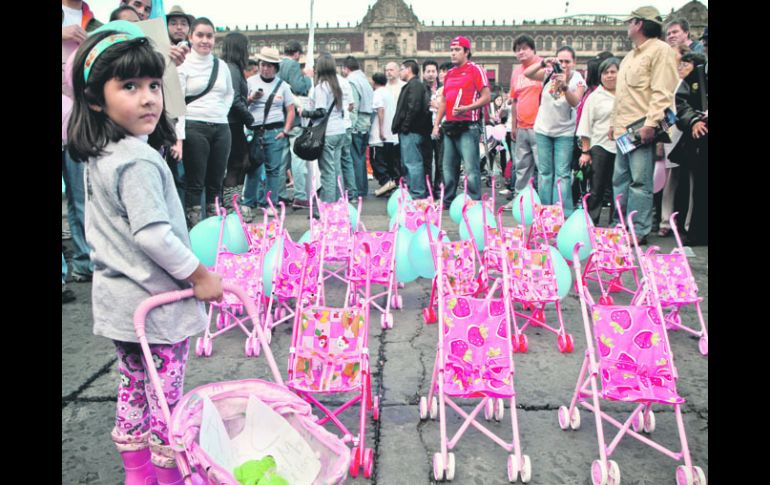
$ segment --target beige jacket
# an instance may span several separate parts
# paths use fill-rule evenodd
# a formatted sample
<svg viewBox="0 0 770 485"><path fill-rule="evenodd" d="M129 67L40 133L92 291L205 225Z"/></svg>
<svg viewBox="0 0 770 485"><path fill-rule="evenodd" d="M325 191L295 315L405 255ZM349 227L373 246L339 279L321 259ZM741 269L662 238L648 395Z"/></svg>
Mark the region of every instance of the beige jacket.
<svg viewBox="0 0 770 485"><path fill-rule="evenodd" d="M611 123L616 138L626 132L625 127L641 118L646 117L645 126L654 127L663 117L664 110L672 106L676 86L678 81L677 69L674 50L666 43L658 39L649 39L640 46L635 48L628 53L620 64Z"/></svg>

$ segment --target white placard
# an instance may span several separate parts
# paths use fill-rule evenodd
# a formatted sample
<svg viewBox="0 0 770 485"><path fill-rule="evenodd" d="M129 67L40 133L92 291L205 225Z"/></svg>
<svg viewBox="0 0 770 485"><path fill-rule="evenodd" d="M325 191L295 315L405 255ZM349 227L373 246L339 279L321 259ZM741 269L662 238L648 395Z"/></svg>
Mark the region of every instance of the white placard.
<svg viewBox="0 0 770 485"><path fill-rule="evenodd" d="M216 463L231 472L240 464L232 446L231 441L223 422L221 416L211 400L206 396L202 396L203 406L201 424L199 432L199 445L212 459Z"/></svg>

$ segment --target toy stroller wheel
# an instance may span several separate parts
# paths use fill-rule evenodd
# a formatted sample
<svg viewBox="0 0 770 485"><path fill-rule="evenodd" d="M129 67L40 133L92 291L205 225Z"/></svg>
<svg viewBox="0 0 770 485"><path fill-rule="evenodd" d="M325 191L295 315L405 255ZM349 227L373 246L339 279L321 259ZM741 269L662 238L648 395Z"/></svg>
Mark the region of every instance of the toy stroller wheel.
<svg viewBox="0 0 770 485"><path fill-rule="evenodd" d="M392 312L387 315L387 327L388 329L392 329L394 325L394 320Z"/></svg>
<svg viewBox="0 0 770 485"><path fill-rule="evenodd" d="M446 474L446 480L449 481L453 480L455 475L455 458L454 453L450 452L448 455L448 460Z"/></svg>
<svg viewBox="0 0 770 485"><path fill-rule="evenodd" d="M363 464L363 473L365 478L370 478L372 475L374 458L373 457L373 448L366 448L364 452Z"/></svg>
<svg viewBox="0 0 770 485"><path fill-rule="evenodd" d="M702 355L707 356L708 354L708 340L706 336L702 336L699 341L699 350Z"/></svg>
<svg viewBox="0 0 770 485"><path fill-rule="evenodd" d="M504 402L502 398L497 398L495 401L496 406L495 407L494 419L497 421L502 421L502 420L504 416Z"/></svg>
<svg viewBox="0 0 770 485"><path fill-rule="evenodd" d="M211 338L204 338L204 355L207 357L211 356L213 348L213 343Z"/></svg>
<svg viewBox="0 0 770 485"><path fill-rule="evenodd" d="M571 334L566 334L566 340L567 348L566 352L569 353L573 352L574 348L574 340Z"/></svg>
<svg viewBox="0 0 770 485"><path fill-rule="evenodd" d="M515 354L519 351L518 344L518 337L515 333L511 335L511 340L512 350Z"/></svg>
<svg viewBox="0 0 770 485"><path fill-rule="evenodd" d="M247 357L252 357L253 355L253 344L252 337L248 337L245 342L245 353Z"/></svg>
<svg viewBox="0 0 770 485"><path fill-rule="evenodd" d="M570 427L574 430L578 430L581 425L581 419L580 410L577 405L573 409L570 418Z"/></svg>
<svg viewBox="0 0 770 485"><path fill-rule="evenodd" d="M257 358L260 354L261 350L261 343L258 337L255 335L252 339L252 355Z"/></svg>
<svg viewBox="0 0 770 485"><path fill-rule="evenodd" d="M374 396L373 399L372 408L373 418L374 422L379 420L379 396Z"/></svg>
<svg viewBox="0 0 770 485"><path fill-rule="evenodd" d="M435 453L433 457L433 469L434 479L437 481L443 481L444 477L444 468L443 459L441 453Z"/></svg>
<svg viewBox="0 0 770 485"><path fill-rule="evenodd" d="M388 328L387 323L387 314L382 314L380 319L381 321L381 327L382 329L386 329Z"/></svg>
<svg viewBox="0 0 770 485"><path fill-rule="evenodd" d="M536 309L533 313L533 318L537 320L537 322L531 322L536 326L540 326L542 321L543 323L545 319L544 315L544 311L541 307L541 309Z"/></svg>
<svg viewBox="0 0 770 485"><path fill-rule="evenodd" d="M490 421L493 417L494 413L494 399L492 398L487 398L485 405L484 412L484 416L486 421Z"/></svg>
<svg viewBox="0 0 770 485"><path fill-rule="evenodd" d="M560 406L558 410L558 419L559 425L562 430L566 430L570 428L569 409L565 406Z"/></svg>
<svg viewBox="0 0 770 485"><path fill-rule="evenodd" d="M690 467L682 466L678 466L676 470L676 481L677 485L694 485L694 479L692 470Z"/></svg>
<svg viewBox="0 0 770 485"><path fill-rule="evenodd" d="M528 483L531 479L532 474L531 465L531 461L528 455L522 455L522 462L520 472L520 476L522 483Z"/></svg>
<svg viewBox="0 0 770 485"><path fill-rule="evenodd" d="M217 316L216 323L216 328L219 330L225 328L226 324L225 318L226 318L224 311L221 308L220 311Z"/></svg>
<svg viewBox="0 0 770 485"><path fill-rule="evenodd" d="M515 455L508 455L507 462L507 467L508 481L511 483L515 483L518 478L518 467L515 462Z"/></svg>
<svg viewBox="0 0 770 485"><path fill-rule="evenodd" d="M565 337L562 333L557 336L557 345L558 349L561 353L565 353L566 351L566 346Z"/></svg>
<svg viewBox="0 0 770 485"><path fill-rule="evenodd" d="M604 295L599 298L599 304L604 305L612 305L614 302L612 296L608 295L604 296Z"/></svg>
<svg viewBox="0 0 770 485"><path fill-rule="evenodd" d="M619 468L618 463L613 460L609 460L609 464L610 466L608 474L609 476L609 483L613 485L620 485L621 480Z"/></svg>
<svg viewBox="0 0 770 485"><path fill-rule="evenodd" d="M519 335L519 352L524 353L526 353L528 349L528 340L525 334L523 334L523 333Z"/></svg>
<svg viewBox="0 0 770 485"><path fill-rule="evenodd" d="M438 416L438 401L436 397L437 396L433 396L431 403L430 409L430 413L429 414L431 419L435 420Z"/></svg>
<svg viewBox="0 0 770 485"><path fill-rule="evenodd" d="M398 306L397 307L398 309L402 309L403 307L403 299L402 295L397 295L396 299L397 299Z"/></svg>
<svg viewBox="0 0 770 485"><path fill-rule="evenodd" d="M351 451L351 456L349 472L351 477L356 478L358 475L360 466L359 451L358 447L354 447Z"/></svg>
<svg viewBox="0 0 770 485"><path fill-rule="evenodd" d="M425 396L421 396L419 402L419 416L421 420L424 420L428 418L428 408L427 399Z"/></svg>
<svg viewBox="0 0 770 485"><path fill-rule="evenodd" d="M196 340L195 352L198 357L202 356L203 354L203 341L201 337L198 337Z"/></svg>
<svg viewBox="0 0 770 485"><path fill-rule="evenodd" d="M644 430L647 434L654 432L656 425L656 421L655 416L652 410L650 410L648 415L644 416Z"/></svg>
<svg viewBox="0 0 770 485"><path fill-rule="evenodd" d="M608 471L606 465L600 460L596 460L592 462L591 475L593 485L608 485Z"/></svg>
<svg viewBox="0 0 770 485"><path fill-rule="evenodd" d="M636 416L632 422L632 429L636 432L640 432L638 431L643 430L644 424L644 412L640 411Z"/></svg>
<svg viewBox="0 0 770 485"><path fill-rule="evenodd" d="M693 467L697 479L697 483L700 485L706 485L706 479L705 474L702 469L701 467L697 466Z"/></svg>

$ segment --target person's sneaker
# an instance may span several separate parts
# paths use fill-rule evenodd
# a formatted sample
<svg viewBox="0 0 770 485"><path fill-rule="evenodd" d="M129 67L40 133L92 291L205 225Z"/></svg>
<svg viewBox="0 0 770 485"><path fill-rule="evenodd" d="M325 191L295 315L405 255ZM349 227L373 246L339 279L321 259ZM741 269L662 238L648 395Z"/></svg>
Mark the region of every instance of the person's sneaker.
<svg viewBox="0 0 770 485"><path fill-rule="evenodd" d="M72 276L72 280L75 282L81 283L86 282L91 282L92 280L92 275L90 274L85 274L75 273L73 272Z"/></svg>
<svg viewBox="0 0 770 485"><path fill-rule="evenodd" d="M367 174L367 180L372 180L374 179L373 174Z"/></svg>
<svg viewBox="0 0 770 485"><path fill-rule="evenodd" d="M62 229L62 240L71 240L72 238L71 232L67 229Z"/></svg>
<svg viewBox="0 0 770 485"><path fill-rule="evenodd" d="M645 246L648 245L648 238L646 234L645 236L638 240L638 244L641 246Z"/></svg>
<svg viewBox="0 0 770 485"><path fill-rule="evenodd" d="M254 208L242 204L239 208L241 215L243 219L244 223L248 224L253 222L255 216L255 212Z"/></svg>
<svg viewBox="0 0 770 485"><path fill-rule="evenodd" d="M298 199L294 199L293 203L292 204L292 208L295 210L308 209L309 207L309 202L306 200Z"/></svg>
<svg viewBox="0 0 770 485"><path fill-rule="evenodd" d="M396 184L393 180L390 180L387 182L375 191L375 196L379 197L384 195L386 194L397 187Z"/></svg>
<svg viewBox="0 0 770 485"><path fill-rule="evenodd" d="M293 199L283 198L284 197L279 197L279 201L282 202L287 206L291 206L293 203Z"/></svg>
<svg viewBox="0 0 770 485"><path fill-rule="evenodd" d="M74 293L71 289L67 288L65 284L62 284L62 304L68 303L73 301L77 298L76 297Z"/></svg>
<svg viewBox="0 0 770 485"><path fill-rule="evenodd" d="M498 194L502 195L506 195L511 193L511 191L509 189L505 188L498 191Z"/></svg>

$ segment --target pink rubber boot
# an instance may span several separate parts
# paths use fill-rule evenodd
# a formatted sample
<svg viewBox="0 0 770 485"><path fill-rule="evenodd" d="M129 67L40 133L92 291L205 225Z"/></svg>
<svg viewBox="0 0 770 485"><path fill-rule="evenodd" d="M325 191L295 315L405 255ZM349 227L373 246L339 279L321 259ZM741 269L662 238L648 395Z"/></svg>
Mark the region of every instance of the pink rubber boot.
<svg viewBox="0 0 770 485"><path fill-rule="evenodd" d="M157 480L155 471L150 460L150 452L148 448L137 451L127 451L121 453L121 457L126 474L125 485L153 485Z"/></svg>
<svg viewBox="0 0 770 485"><path fill-rule="evenodd" d="M157 477L157 481L158 485L181 485L185 483L178 468L165 468L154 465L155 470ZM193 473L191 476L193 485L206 485L206 481L200 477L197 473Z"/></svg>

